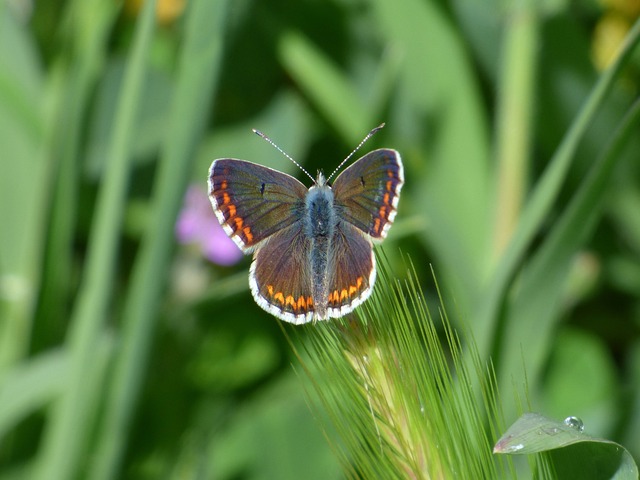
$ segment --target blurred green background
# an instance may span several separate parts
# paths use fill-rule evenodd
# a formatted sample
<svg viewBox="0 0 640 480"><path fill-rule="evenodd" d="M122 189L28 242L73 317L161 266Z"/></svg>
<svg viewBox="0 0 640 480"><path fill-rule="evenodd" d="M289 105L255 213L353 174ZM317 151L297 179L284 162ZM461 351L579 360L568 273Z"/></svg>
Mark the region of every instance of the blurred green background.
<svg viewBox="0 0 640 480"><path fill-rule="evenodd" d="M402 153L406 178L396 222L383 248L389 259L400 267L400 251L409 255L424 283L424 292L433 309L439 304L430 275L433 267L453 321L469 324L483 359L493 359L508 423L516 417L512 393L527 381L533 409L551 417L579 416L589 433L619 441L640 460L640 133L637 122L640 52L617 56L625 35L637 42L639 0L368 0L190 0L128 1L102 0L5 0L0 5L0 479L206 478L235 479L344 478L341 469L308 406L302 383L290 366L297 363L277 321L254 304L248 288L249 257L239 258L218 229L206 196L207 171L213 158L243 158L305 178L288 160L250 131L259 128L310 171L332 171L373 126L387 124L364 148L391 147Z"/></svg>

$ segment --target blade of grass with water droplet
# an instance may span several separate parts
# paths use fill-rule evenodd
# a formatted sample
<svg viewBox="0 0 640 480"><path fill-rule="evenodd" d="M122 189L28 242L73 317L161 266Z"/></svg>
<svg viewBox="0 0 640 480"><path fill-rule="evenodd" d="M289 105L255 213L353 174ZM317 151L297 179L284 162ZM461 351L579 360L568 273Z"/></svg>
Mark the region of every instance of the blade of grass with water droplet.
<svg viewBox="0 0 640 480"><path fill-rule="evenodd" d="M552 452L550 458L558 478L603 479L603 478L638 479L638 469L631 455L621 446L612 441L592 437L573 425L556 421L535 413L526 413L519 418L505 433L495 445L493 453L510 454L528 454L546 452Z"/></svg>

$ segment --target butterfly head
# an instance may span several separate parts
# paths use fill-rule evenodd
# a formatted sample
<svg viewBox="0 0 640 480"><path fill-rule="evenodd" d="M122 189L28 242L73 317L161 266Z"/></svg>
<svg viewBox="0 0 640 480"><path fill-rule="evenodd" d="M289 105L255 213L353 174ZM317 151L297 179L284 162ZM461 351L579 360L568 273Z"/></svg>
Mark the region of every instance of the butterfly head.
<svg viewBox="0 0 640 480"><path fill-rule="evenodd" d="M321 187L328 186L328 182L324 175L323 171L322 170L318 170L316 179L314 183L315 188L316 187Z"/></svg>

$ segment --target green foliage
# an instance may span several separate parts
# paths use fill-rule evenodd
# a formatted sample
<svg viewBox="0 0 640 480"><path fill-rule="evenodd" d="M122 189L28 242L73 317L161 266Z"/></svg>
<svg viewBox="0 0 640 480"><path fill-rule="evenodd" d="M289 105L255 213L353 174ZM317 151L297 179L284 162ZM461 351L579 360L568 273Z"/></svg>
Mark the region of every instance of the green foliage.
<svg viewBox="0 0 640 480"><path fill-rule="evenodd" d="M562 423L550 419L538 414L528 413L519 418L496 444L495 453L525 454L549 452L549 458L557 478L567 478L576 477L586 479L614 478L621 479L638 479L638 469L628 451L618 444L607 440L595 438L583 432L582 421L574 417L569 417Z"/></svg>
<svg viewBox="0 0 640 480"><path fill-rule="evenodd" d="M392 477L411 471L451 477L464 470L467 478L522 475L527 467L491 458L491 447L522 411L510 393L528 390L529 408L554 418L581 417L589 434L625 446L636 461L640 458L640 177L638 11L621 2L604 7L596 2L452 0L338 0L325 2L169 0L154 2L94 0L0 2L0 479L295 478ZM401 247L416 270L402 283L384 277L354 319L300 327L282 326L251 301L247 281L248 259L231 266L213 265L203 257L203 246L176 243L176 223L188 185L204 188L210 161L220 157L244 158L297 175L295 167L250 131L258 127L309 170L332 170L369 130L384 121L387 125L365 147L393 147L402 153L406 178L396 222L383 246L390 272L399 271ZM557 450L562 457L536 457L528 470L551 478L581 455L573 446ZM447 305L450 324L430 321L426 309ZM627 36L616 56L605 40ZM428 282L435 270L443 297ZM435 438L447 456L433 454Z"/></svg>
<svg viewBox="0 0 640 480"><path fill-rule="evenodd" d="M431 317L414 273L409 271L407 279L390 281L389 267L384 260L379 264L380 276L377 289L370 301L359 312L335 322L313 325L303 343L304 353L299 354L302 366L309 378L313 390L309 398L317 396L323 409L327 411L344 445L341 455L349 477L359 478L498 478L505 475L505 467L491 457L491 441L487 432L497 432L501 423L494 400L496 393L491 369L476 356L471 364L465 364L458 337L451 327L443 308L437 321ZM484 423L487 418L491 426L488 431ZM473 386L478 381L479 391L474 391Z"/></svg>

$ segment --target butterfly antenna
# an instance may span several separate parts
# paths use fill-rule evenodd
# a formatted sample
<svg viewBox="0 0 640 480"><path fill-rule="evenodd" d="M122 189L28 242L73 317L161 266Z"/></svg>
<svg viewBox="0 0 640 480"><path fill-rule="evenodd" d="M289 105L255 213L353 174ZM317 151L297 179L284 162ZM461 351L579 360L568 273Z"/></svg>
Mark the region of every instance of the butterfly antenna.
<svg viewBox="0 0 640 480"><path fill-rule="evenodd" d="M299 168L315 183L316 180L297 162L289 155L284 151L276 144L266 135L260 131L256 129L252 129L253 132L268 142L282 154L292 162Z"/></svg>
<svg viewBox="0 0 640 480"><path fill-rule="evenodd" d="M327 179L328 182L340 169L364 144L365 142L386 125L383 123L371 130L357 146L336 168Z"/></svg>

